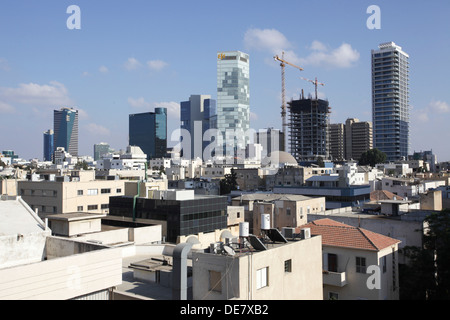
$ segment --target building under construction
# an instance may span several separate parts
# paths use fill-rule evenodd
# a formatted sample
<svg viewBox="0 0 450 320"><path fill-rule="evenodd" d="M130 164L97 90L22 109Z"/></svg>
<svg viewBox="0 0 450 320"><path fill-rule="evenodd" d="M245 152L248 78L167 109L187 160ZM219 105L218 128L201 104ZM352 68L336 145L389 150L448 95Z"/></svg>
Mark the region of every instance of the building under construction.
<svg viewBox="0 0 450 320"><path fill-rule="evenodd" d="M324 100L311 98L305 99L302 95L300 100L293 100L288 103L289 117L289 129L290 133L289 137L290 153L298 162L307 160L309 161L316 160L319 156L327 160L329 156L329 116L330 110L328 101Z"/></svg>

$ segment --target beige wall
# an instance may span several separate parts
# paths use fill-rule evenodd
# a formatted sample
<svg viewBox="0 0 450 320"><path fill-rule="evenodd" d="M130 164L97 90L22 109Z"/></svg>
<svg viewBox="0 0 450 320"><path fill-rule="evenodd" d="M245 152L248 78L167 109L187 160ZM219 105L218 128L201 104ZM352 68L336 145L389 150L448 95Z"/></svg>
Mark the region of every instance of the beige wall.
<svg viewBox="0 0 450 320"><path fill-rule="evenodd" d="M420 208L423 210L433 210L440 211L443 209L442 202L442 191L438 190L436 191L430 191L425 194L421 194L420 197Z"/></svg>
<svg viewBox="0 0 450 320"><path fill-rule="evenodd" d="M253 204L253 233L257 235L261 230L261 214L271 214L271 227L280 229L284 227L295 227L303 225L307 223L307 217L308 213L313 214L325 211L325 197L318 197L300 201L293 201L283 200L265 203L263 202Z"/></svg>
<svg viewBox="0 0 450 320"><path fill-rule="evenodd" d="M337 273L344 273L344 277L346 284L341 287L334 285L328 285L324 280L323 299L328 301L330 292L337 293L339 300L357 300L361 299L374 300L399 300L398 275L398 247L396 245L382 250L378 252L374 251L335 247L323 246L323 255L332 254L336 254L338 263ZM377 266L380 271L379 276L380 289L369 289L367 282L374 273L360 273L356 271L356 257L361 257L366 259L366 269L370 266ZM383 272L382 263L382 256L386 256L387 265L386 272ZM393 284L395 278L395 291ZM393 279L394 271L396 276ZM324 256L323 261L327 261Z"/></svg>
<svg viewBox="0 0 450 320"><path fill-rule="evenodd" d="M202 299L209 300L224 300L228 299L251 300L322 300L323 295L322 284L322 278L321 235L306 240L296 241L263 251L229 256L207 253L193 253L193 299L198 300ZM256 290L256 280L257 270L268 267L268 286ZM222 279L220 283L220 292L210 290L210 270L220 273ZM292 272L285 272L284 261L292 260Z"/></svg>
<svg viewBox="0 0 450 320"><path fill-rule="evenodd" d="M106 206L109 205L109 196L120 196L124 194L124 180L96 180L94 181L79 181L65 182L43 181L19 181L18 188L18 192L24 200L33 210L38 209L38 213L41 218L51 214L56 214L77 212L100 213L108 213L108 208L102 208L102 205ZM96 190L97 195L89 195L90 190ZM102 189L109 189L111 193L102 193ZM96 210L88 206L97 206ZM82 192L82 196L78 194L78 191Z"/></svg>
<svg viewBox="0 0 450 320"><path fill-rule="evenodd" d="M74 255L6 269L0 270L0 300L65 300L107 289L118 285L122 283L122 264L121 249L117 249L111 249L99 250L78 255Z"/></svg>
<svg viewBox="0 0 450 320"><path fill-rule="evenodd" d="M17 195L17 180L15 179L1 179L0 182L0 195L4 195L15 196Z"/></svg>

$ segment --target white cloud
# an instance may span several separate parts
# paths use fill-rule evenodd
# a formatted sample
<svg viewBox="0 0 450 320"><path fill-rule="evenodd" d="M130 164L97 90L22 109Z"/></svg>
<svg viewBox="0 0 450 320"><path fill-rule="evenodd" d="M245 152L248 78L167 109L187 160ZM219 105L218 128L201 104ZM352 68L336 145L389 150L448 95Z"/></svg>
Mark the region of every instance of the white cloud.
<svg viewBox="0 0 450 320"><path fill-rule="evenodd" d="M107 67L105 66L101 66L99 69L100 72L103 73L107 73L109 71Z"/></svg>
<svg viewBox="0 0 450 320"><path fill-rule="evenodd" d="M83 76L85 77L90 76L90 73L86 71L82 73L82 77Z"/></svg>
<svg viewBox="0 0 450 320"><path fill-rule="evenodd" d="M103 126L95 123L90 123L86 125L85 128L89 133L93 135L108 136L110 135L110 130Z"/></svg>
<svg viewBox="0 0 450 320"><path fill-rule="evenodd" d="M254 28L246 31L244 38L244 43L247 49L267 50L274 54L277 53L281 53L281 51L286 50L292 47L292 46L285 36L282 33L275 29L260 29Z"/></svg>
<svg viewBox="0 0 450 320"><path fill-rule="evenodd" d="M433 101L427 106L433 111L439 113L446 113L450 112L450 107L446 102L438 101Z"/></svg>
<svg viewBox="0 0 450 320"><path fill-rule="evenodd" d="M15 104L22 104L36 106L68 106L73 104L73 102L68 95L68 91L64 85L55 81L53 81L48 84L40 85L35 83L21 84L16 88L0 87L0 99L6 103Z"/></svg>
<svg viewBox="0 0 450 320"><path fill-rule="evenodd" d="M152 61L147 61L147 65L151 70L155 71L159 71L168 66L168 63L165 62L161 60L150 60Z"/></svg>
<svg viewBox="0 0 450 320"><path fill-rule="evenodd" d="M131 107L136 108L147 108L147 109L151 107L151 104L145 101L146 100L142 97L136 99L129 97L128 99L128 103Z"/></svg>
<svg viewBox="0 0 450 320"><path fill-rule="evenodd" d="M180 105L178 102L174 102L172 101L170 102L164 102L154 103L154 106L157 107L167 108L167 116L171 118L179 119L180 117Z"/></svg>
<svg viewBox="0 0 450 320"><path fill-rule="evenodd" d="M314 40L309 48L314 51L326 51L327 49L327 47L322 43L320 41Z"/></svg>
<svg viewBox="0 0 450 320"><path fill-rule="evenodd" d="M284 51L284 59L289 62L300 66L309 65L324 67L346 68L351 67L359 60L360 54L347 43L343 43L340 47L333 49L328 48L325 44L315 39L308 48L311 52L306 58L300 57L294 52L292 43L288 40L286 36L276 29L260 29L254 28L247 30L244 36L244 44L247 49L254 49L262 51L267 51L274 55L281 56Z"/></svg>
<svg viewBox="0 0 450 320"><path fill-rule="evenodd" d="M141 63L136 59L134 57L130 57L125 63L124 66L128 71L134 70L140 67L141 67Z"/></svg>
<svg viewBox="0 0 450 320"><path fill-rule="evenodd" d="M7 114L14 113L15 111L15 109L10 105L1 101L0 102L0 114Z"/></svg>
<svg viewBox="0 0 450 320"><path fill-rule="evenodd" d="M325 45L315 39L309 48L312 52L305 58L301 58L299 62L303 65L311 65L320 67L343 68L348 68L353 66L358 61L360 56L359 52L352 48L350 44L344 43L339 47L335 49L330 49Z"/></svg>
<svg viewBox="0 0 450 320"><path fill-rule="evenodd" d="M450 107L448 103L442 101L438 101L432 100L426 107L422 109L418 109L416 112L412 106L411 108L411 112L412 116L416 118L419 122L427 122L430 120L430 116L444 117L441 115L443 114L450 113Z"/></svg>
<svg viewBox="0 0 450 320"><path fill-rule="evenodd" d="M167 102L148 102L142 97L136 99L129 97L128 99L128 103L132 108L143 109L147 109L153 111L154 108L166 108L167 110L167 114L168 118L180 119L180 103L171 101Z"/></svg>

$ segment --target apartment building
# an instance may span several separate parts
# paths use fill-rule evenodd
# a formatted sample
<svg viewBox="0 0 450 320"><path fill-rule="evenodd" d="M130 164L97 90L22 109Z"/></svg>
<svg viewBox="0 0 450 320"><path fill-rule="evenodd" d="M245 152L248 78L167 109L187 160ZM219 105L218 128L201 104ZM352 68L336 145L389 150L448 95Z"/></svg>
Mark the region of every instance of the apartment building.
<svg viewBox="0 0 450 320"><path fill-rule="evenodd" d="M53 237L49 228L20 197L11 197L1 196L0 201L0 257L0 300L79 300L83 299L96 300L110 300L115 287L122 283L122 249L103 245L58 237Z"/></svg>
<svg viewBox="0 0 450 320"><path fill-rule="evenodd" d="M95 170L88 170L86 171L72 171L70 175L61 176L51 175L42 176L32 175L29 180L18 181L18 193L23 199L33 210L37 210L40 217L43 218L48 215L69 213L74 212L82 212L107 214L109 211L109 196L119 196L124 194L124 181L113 176L113 180L95 180Z"/></svg>
<svg viewBox="0 0 450 320"><path fill-rule="evenodd" d="M241 237L244 247L234 241L226 245L218 243L213 243L209 252L192 252L192 287L194 300L322 300L323 295L322 280L321 236L317 236L287 240L276 230L272 229L265 237L258 237L248 234L246 238Z"/></svg>
<svg viewBox="0 0 450 320"><path fill-rule="evenodd" d="M286 194L258 193L244 194L238 197L233 198L231 202L233 206L243 206L245 210L245 221L249 222L250 231L256 235L260 233L261 215L269 215L271 227L280 229L284 227L297 227L307 222L307 214L321 212L325 210L325 197L309 197L300 195Z"/></svg>
<svg viewBox="0 0 450 320"><path fill-rule="evenodd" d="M399 300L399 292L398 247L400 241L365 229L351 226L327 218L315 220L296 229L297 234L303 229L309 229L312 235L320 235L322 240L323 268L323 299L328 300Z"/></svg>

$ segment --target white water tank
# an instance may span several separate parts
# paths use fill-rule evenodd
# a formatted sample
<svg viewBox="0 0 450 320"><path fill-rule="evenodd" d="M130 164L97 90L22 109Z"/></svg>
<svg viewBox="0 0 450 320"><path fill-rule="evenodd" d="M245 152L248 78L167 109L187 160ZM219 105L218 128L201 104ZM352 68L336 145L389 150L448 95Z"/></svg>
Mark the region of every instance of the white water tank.
<svg viewBox="0 0 450 320"><path fill-rule="evenodd" d="M248 237L249 235L249 223L247 222L240 222L239 225L239 236L242 237Z"/></svg>
<svg viewBox="0 0 450 320"><path fill-rule="evenodd" d="M270 214L261 214L261 230L270 230Z"/></svg>

